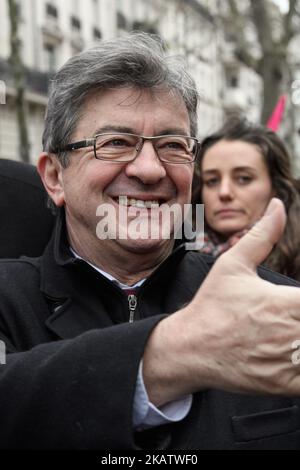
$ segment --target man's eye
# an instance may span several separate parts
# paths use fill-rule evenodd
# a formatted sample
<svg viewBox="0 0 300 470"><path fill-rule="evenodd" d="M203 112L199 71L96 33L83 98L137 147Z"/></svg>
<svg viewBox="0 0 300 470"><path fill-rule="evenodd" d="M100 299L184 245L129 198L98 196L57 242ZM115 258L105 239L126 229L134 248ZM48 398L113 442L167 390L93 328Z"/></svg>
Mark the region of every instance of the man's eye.
<svg viewBox="0 0 300 470"><path fill-rule="evenodd" d="M125 139L117 138L119 139L112 139L108 141L102 143L101 147L129 147L133 145L133 144Z"/></svg>
<svg viewBox="0 0 300 470"><path fill-rule="evenodd" d="M165 141L158 144L158 148L166 151L170 150L182 152L187 152L187 146L184 142L176 141Z"/></svg>
<svg viewBox="0 0 300 470"><path fill-rule="evenodd" d="M183 148L185 147L183 143L172 141L166 143L166 146L170 148Z"/></svg>

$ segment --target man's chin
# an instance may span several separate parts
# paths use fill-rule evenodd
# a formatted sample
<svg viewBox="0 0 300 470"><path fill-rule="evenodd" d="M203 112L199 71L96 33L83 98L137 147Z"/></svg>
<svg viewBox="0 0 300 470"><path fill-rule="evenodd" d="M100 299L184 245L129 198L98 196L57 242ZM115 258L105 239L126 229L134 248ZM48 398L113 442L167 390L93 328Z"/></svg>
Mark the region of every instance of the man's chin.
<svg viewBox="0 0 300 470"><path fill-rule="evenodd" d="M116 240L117 243L124 249L132 253L143 254L158 251L164 247L169 246L175 242L170 239L150 239L152 238L145 239L139 238L141 239L128 239Z"/></svg>

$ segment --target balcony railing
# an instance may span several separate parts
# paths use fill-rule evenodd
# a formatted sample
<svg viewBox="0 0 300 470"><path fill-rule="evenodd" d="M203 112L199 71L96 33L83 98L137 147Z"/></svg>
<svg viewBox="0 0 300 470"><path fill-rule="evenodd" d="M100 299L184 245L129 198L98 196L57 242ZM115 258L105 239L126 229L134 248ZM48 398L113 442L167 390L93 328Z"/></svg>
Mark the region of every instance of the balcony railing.
<svg viewBox="0 0 300 470"><path fill-rule="evenodd" d="M36 70L25 68L25 88L29 91L42 95L47 96L48 93L49 81L51 77L51 74L41 72ZM0 79L5 83L7 88L14 88L14 80L12 68L9 62L3 59L0 59Z"/></svg>

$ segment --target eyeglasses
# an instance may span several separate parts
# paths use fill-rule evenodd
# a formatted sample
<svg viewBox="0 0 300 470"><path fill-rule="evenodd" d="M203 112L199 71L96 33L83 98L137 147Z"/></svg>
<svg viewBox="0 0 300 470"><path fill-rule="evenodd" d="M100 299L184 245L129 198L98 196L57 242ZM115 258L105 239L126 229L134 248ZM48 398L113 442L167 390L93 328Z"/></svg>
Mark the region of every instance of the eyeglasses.
<svg viewBox="0 0 300 470"><path fill-rule="evenodd" d="M200 144L197 138L180 135L167 135L148 137L127 133L101 133L92 138L68 144L58 151L71 151L86 147L93 146L94 150L94 155L96 159L120 163L127 163L132 161L138 156L142 149L145 141L151 141L158 157L161 162L172 164L186 164L194 162L196 159L200 148Z"/></svg>

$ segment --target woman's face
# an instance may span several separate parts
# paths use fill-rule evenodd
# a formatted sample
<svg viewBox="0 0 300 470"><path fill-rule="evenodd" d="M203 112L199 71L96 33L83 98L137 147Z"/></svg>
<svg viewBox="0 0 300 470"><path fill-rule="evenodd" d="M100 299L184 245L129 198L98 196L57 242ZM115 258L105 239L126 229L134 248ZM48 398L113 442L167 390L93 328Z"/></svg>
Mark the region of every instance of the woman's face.
<svg viewBox="0 0 300 470"><path fill-rule="evenodd" d="M202 200L205 206L205 217L207 225L216 232L226 237L251 226L261 217L274 193L268 170L263 157L258 147L252 144L241 141L231 141L221 140L208 149L203 158L201 166L202 187Z"/></svg>

